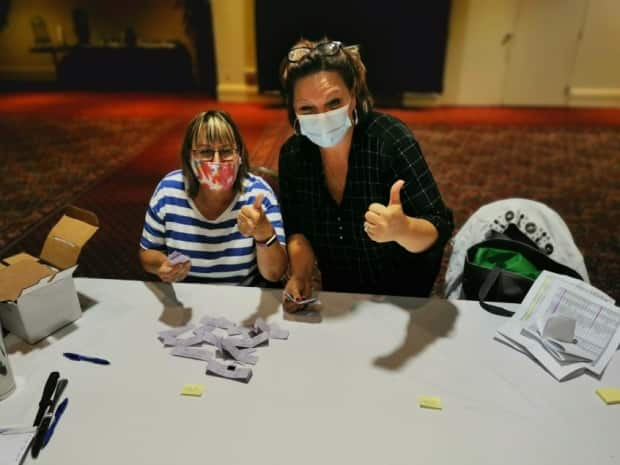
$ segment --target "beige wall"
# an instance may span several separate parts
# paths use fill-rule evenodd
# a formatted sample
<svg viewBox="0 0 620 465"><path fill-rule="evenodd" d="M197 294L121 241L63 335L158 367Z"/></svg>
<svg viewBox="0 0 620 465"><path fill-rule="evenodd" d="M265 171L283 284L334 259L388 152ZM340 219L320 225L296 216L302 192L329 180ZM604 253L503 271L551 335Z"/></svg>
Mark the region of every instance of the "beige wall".
<svg viewBox="0 0 620 465"><path fill-rule="evenodd" d="M256 86L248 82L248 76L256 72L256 64L254 15L254 0L211 0L214 25L218 86L217 90L218 97L222 100L231 101L244 101L257 98L257 90Z"/></svg>
<svg viewBox="0 0 620 465"><path fill-rule="evenodd" d="M504 100L507 66L511 58L511 49L520 38L515 30L520 8L536 8L535 2L519 0L453 0L444 81L444 94L434 99L434 104L458 105L500 105ZM579 36L577 45L566 43L574 55L572 70L562 87L567 86L569 91L567 102L569 106L585 105L598 106L620 106L620 0L586 0L586 13L584 18L581 8L573 8L571 12L580 17L566 17L566 5L562 6L562 2L556 2L561 9L555 17L557 21L563 20L575 24L575 36ZM542 105L547 98L542 96L526 103L532 105ZM541 36L534 40L528 40L533 44L544 43L545 37ZM549 30L557 31L560 26L551 24ZM506 33L513 37L503 44ZM580 32L578 24L583 24Z"/></svg>
<svg viewBox="0 0 620 465"><path fill-rule="evenodd" d="M480 105L498 104L502 101L503 85L508 57L510 36L506 35L512 31L518 0L453 0L449 29L449 33L444 76L444 91L440 101L447 104Z"/></svg>
<svg viewBox="0 0 620 465"><path fill-rule="evenodd" d="M147 40L180 40L193 50L183 28L183 9L179 0L98 0L55 0L52 8L47 0L20 0L11 2L8 25L0 34L0 78L53 79L53 68L49 55L29 53L33 40L30 18L37 13L45 18L50 32L54 38L57 25L61 25L68 43L75 43L71 14L72 8L83 7L89 11L92 40L108 36L120 36L126 26L132 25L140 38ZM444 79L444 93L439 96L406 95L405 102L456 105L498 105L502 103L507 63L510 58L510 40L505 41L506 34L513 34L520 0L453 0ZM587 0L588 5L569 85L568 105L620 105L620 0ZM259 98L254 81L256 65L254 11L255 0L212 0L218 84L218 96L223 100L251 100Z"/></svg>
<svg viewBox="0 0 620 465"><path fill-rule="evenodd" d="M581 43L577 53L569 96L571 105L597 105L614 104L620 106L620 0L590 0L583 28Z"/></svg>

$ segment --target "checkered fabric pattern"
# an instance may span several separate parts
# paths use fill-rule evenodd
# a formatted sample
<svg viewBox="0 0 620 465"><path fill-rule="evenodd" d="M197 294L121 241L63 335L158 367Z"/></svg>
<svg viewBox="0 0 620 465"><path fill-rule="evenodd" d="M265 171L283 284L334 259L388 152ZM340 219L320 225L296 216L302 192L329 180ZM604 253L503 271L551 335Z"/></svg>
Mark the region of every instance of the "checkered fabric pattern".
<svg viewBox="0 0 620 465"><path fill-rule="evenodd" d="M346 183L341 204L336 204L326 186L319 148L303 136L294 135L283 145L279 160L281 204L287 236L303 234L313 247L323 279L323 288L329 290L423 296L429 294L439 269L443 248L453 230L452 212L444 204L436 184L416 140L410 130L399 120L389 115L373 112L355 127L351 146ZM423 253L412 254L394 242L380 244L371 240L363 230L364 216L370 204L376 202L387 206L391 186L399 179L406 180L400 195L403 209L408 216L426 219L435 225L440 234L435 246Z"/></svg>

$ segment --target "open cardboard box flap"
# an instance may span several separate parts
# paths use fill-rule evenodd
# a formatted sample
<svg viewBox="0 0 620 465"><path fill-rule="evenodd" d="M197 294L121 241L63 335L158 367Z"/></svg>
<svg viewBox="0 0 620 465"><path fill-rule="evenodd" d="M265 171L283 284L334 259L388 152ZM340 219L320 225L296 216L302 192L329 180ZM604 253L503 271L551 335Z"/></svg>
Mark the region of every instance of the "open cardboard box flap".
<svg viewBox="0 0 620 465"><path fill-rule="evenodd" d="M76 265L83 245L95 234L99 227L99 222L97 216L93 213L73 206L68 208L63 216L51 230L46 239L40 256L42 260L62 270L70 267Z"/></svg>
<svg viewBox="0 0 620 465"><path fill-rule="evenodd" d="M23 260L15 263L8 267L0 269L0 302L5 301L16 301L24 289L34 285L46 277L54 275L54 271L38 262L30 260Z"/></svg>
<svg viewBox="0 0 620 465"><path fill-rule="evenodd" d="M3 259L4 262L9 265L13 265L19 262L24 261L28 261L39 262L38 258L24 252L22 252Z"/></svg>
<svg viewBox="0 0 620 465"><path fill-rule="evenodd" d="M77 263L82 247L95 233L98 229L99 223L97 216L92 212L73 206L69 206L62 217L51 230L46 239L40 257L42 261L53 266L59 270L52 269L39 262L38 258L23 252L3 259L5 265L0 266L0 302L16 301L24 290L39 283L45 278L53 277L45 280L48 282L52 280L58 272L74 267Z"/></svg>

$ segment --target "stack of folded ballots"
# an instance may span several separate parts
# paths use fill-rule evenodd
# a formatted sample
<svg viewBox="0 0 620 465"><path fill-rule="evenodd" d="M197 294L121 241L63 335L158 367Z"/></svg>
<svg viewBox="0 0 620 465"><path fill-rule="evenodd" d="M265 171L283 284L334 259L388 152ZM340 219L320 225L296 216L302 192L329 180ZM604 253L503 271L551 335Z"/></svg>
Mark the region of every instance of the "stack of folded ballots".
<svg viewBox="0 0 620 465"><path fill-rule="evenodd" d="M544 271L538 277L516 312L497 332L495 338L533 358L559 381L578 375L587 371L600 378L620 343L620 309L612 298L598 289L582 281L562 275Z"/></svg>
<svg viewBox="0 0 620 465"><path fill-rule="evenodd" d="M288 339L289 331L279 328L276 323L268 324L261 318L257 319L253 328L242 327L223 317L215 318L206 316L201 319L201 326L195 327L192 323L182 327L159 332L158 337L166 347L172 347L171 355L201 360L207 362L206 374L222 377L248 383L253 373L249 366L257 363L256 347L268 344L270 339ZM180 336L192 330L192 336L182 338ZM204 344L207 348L201 348Z"/></svg>

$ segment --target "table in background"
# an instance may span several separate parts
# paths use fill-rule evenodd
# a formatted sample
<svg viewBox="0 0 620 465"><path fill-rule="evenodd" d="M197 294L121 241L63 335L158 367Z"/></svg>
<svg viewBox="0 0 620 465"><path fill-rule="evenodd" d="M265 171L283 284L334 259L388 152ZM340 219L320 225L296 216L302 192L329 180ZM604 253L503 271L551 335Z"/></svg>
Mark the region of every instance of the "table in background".
<svg viewBox="0 0 620 465"><path fill-rule="evenodd" d="M431 300L332 293L320 293L324 309L321 322L291 321L281 311L279 290L178 283L173 286L157 283L77 278L76 283L85 312L82 318L33 347L9 337L6 341L18 385L17 391L0 404L2 424L31 424L47 374L54 369L69 379L69 406L47 448L43 450L36 463L61 465L127 463L137 464L208 463L231 464L477 464L618 464L620 443L617 439L620 408L606 405L594 394L597 386L620 386L620 360L615 356L601 382L587 375L560 384L529 358L491 339L503 319L482 311L476 302ZM249 385L204 375L205 362L170 356L156 336L158 331L190 321L197 323L204 314L250 323L259 315L291 331L289 341L276 340L258 350L259 360ZM61 354L67 350L108 358L113 363L108 367L66 360ZM440 395L444 405L442 412L418 408L419 395ZM202 398L183 397L178 394L185 383L205 384L206 390Z"/></svg>
<svg viewBox="0 0 620 465"><path fill-rule="evenodd" d="M191 57L186 47L177 43L146 46L142 45L130 46L121 45L113 46L109 45L93 46L88 45L76 46L64 51L57 64L57 78L62 87L84 89L147 90L185 90L194 88L194 83Z"/></svg>

